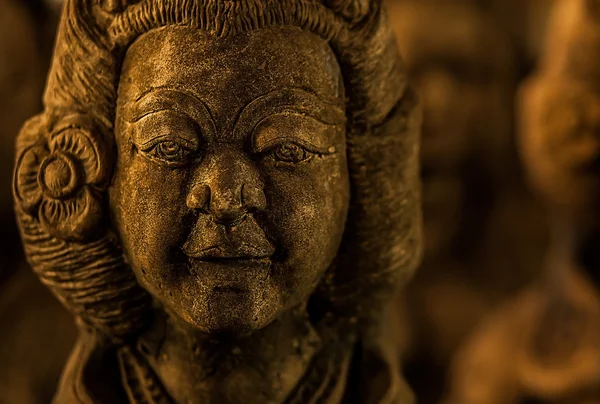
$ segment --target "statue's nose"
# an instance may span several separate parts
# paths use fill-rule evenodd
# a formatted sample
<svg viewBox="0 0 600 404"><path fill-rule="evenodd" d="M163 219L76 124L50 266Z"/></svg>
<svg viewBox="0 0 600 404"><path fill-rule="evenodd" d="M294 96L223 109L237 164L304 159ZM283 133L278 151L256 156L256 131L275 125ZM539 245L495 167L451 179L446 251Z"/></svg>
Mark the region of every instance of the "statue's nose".
<svg viewBox="0 0 600 404"><path fill-rule="evenodd" d="M211 164L212 169L206 180L193 186L187 198L187 205L190 209L203 211L211 215L214 221L222 225L233 226L241 222L249 212L259 211L266 208L266 199L258 171L250 162L236 156L235 160L231 158L219 159L225 164L217 164L219 160Z"/></svg>
<svg viewBox="0 0 600 404"><path fill-rule="evenodd" d="M240 189L228 190L215 190L215 192L211 192L212 197L209 203L209 212L212 216L214 221L217 223L228 226L233 226L239 223L243 220L250 208L244 201L243 194L244 184L242 184Z"/></svg>

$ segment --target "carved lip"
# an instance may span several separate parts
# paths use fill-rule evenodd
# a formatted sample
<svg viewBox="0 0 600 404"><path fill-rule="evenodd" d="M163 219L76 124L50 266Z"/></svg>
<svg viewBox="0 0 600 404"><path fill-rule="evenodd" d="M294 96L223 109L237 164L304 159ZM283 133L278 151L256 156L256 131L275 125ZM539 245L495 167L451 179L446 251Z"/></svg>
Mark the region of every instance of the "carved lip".
<svg viewBox="0 0 600 404"><path fill-rule="evenodd" d="M191 274L199 278L204 285L208 286L216 292L237 291L235 292L247 291L261 283L267 280L271 272L272 262L269 257L256 257L242 256L228 257L207 255L197 259L195 257L188 267Z"/></svg>
<svg viewBox="0 0 600 404"><path fill-rule="evenodd" d="M271 256L274 254L274 249L270 246L257 247L246 244L243 244L234 248L226 245L216 246L212 246L201 250L193 251L184 248L184 253L188 256L195 259L206 261L220 261L224 262L229 261L270 261Z"/></svg>

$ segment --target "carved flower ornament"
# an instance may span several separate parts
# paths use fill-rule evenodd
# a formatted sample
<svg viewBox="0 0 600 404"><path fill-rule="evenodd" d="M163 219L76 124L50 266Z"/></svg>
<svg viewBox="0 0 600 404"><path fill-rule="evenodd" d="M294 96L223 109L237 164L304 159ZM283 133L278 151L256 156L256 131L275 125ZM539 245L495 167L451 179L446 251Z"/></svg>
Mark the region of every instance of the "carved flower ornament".
<svg viewBox="0 0 600 404"><path fill-rule="evenodd" d="M94 131L89 131L76 122L64 122L47 136L47 142L37 143L25 149L19 156L15 176L15 195L23 211L37 217L43 229L58 239L80 241L93 235L100 227L102 216L101 190L107 179L106 156L101 155L102 145L94 135Z"/></svg>

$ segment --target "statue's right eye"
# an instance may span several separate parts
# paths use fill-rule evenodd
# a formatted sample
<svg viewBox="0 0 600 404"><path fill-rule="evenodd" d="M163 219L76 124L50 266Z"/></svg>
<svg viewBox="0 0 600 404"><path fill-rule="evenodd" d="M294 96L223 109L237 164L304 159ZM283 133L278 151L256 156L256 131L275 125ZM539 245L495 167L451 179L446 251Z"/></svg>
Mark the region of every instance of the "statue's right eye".
<svg viewBox="0 0 600 404"><path fill-rule="evenodd" d="M197 124L192 119L185 115L171 110L163 110L149 113L130 123L131 140L142 156L160 164L172 167L180 167L189 163L198 156L197 152L201 147L201 131Z"/></svg>
<svg viewBox="0 0 600 404"><path fill-rule="evenodd" d="M160 163L170 166L182 166L190 162L194 155L194 151L180 143L172 140L163 140L149 145L140 150L142 153L152 159Z"/></svg>

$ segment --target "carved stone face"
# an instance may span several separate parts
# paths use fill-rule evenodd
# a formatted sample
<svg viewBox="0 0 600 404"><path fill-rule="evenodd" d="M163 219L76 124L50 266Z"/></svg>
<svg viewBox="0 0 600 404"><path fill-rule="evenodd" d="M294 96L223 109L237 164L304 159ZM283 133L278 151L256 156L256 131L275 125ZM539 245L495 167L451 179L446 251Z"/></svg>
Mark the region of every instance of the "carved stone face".
<svg viewBox="0 0 600 404"><path fill-rule="evenodd" d="M589 208L597 202L600 185L600 95L584 83L553 79L533 81L525 89L524 107L522 113L526 115L527 124L521 132L521 139L524 162L527 167L534 186L539 190L550 204L573 208L577 210Z"/></svg>
<svg viewBox="0 0 600 404"><path fill-rule="evenodd" d="M348 210L349 190L345 142L344 90L337 60L325 40L296 28L266 29L219 39L206 32L184 27L166 27L144 34L129 48L123 66L119 87L115 136L118 148L118 162L110 195L111 213L127 259L139 281L168 311L201 331L242 333L262 328L287 309L305 302L337 254Z"/></svg>

